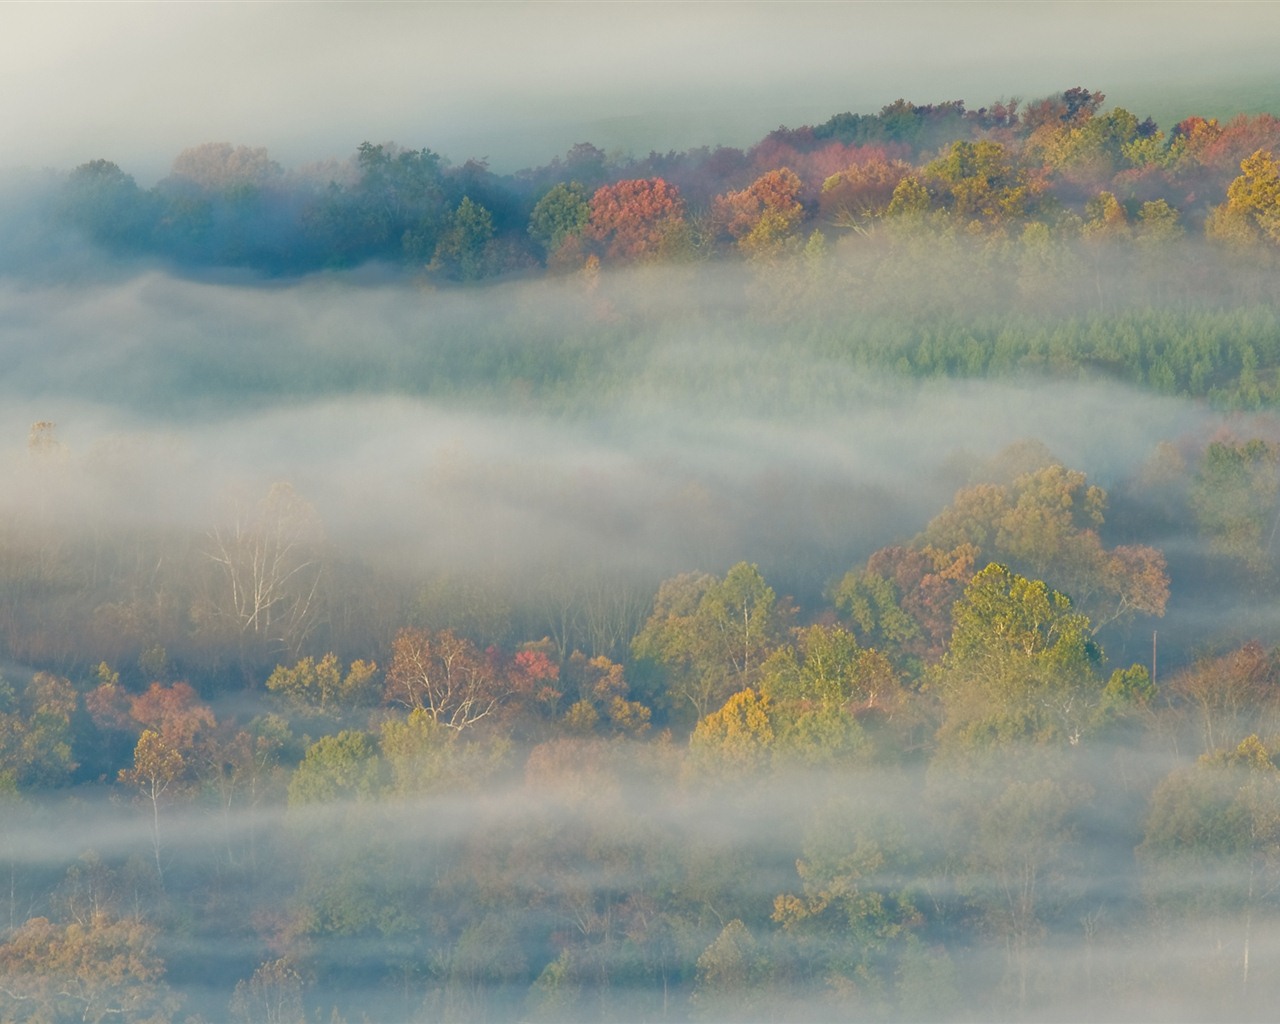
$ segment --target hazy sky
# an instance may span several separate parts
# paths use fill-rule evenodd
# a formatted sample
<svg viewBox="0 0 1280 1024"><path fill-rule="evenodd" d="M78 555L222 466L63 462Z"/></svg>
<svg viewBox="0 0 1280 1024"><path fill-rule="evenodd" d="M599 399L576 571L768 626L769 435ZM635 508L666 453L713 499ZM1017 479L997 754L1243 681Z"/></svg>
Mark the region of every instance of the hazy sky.
<svg viewBox="0 0 1280 1024"><path fill-rule="evenodd" d="M1271 72L1280 40L1280 3L1193 2L1185 3L743 3L586 3L0 3L0 166L70 166L98 157L113 159L148 183L185 147L211 141L265 146L286 166L350 153L364 139L431 147L455 162L488 155L498 170L541 163L580 140L642 152L707 143L748 144L779 124L817 123L844 109L871 113L899 96L922 102L959 98L976 107L1013 94L1029 99L1078 84L1103 91L1116 103L1164 118L1261 107L1279 92Z"/></svg>

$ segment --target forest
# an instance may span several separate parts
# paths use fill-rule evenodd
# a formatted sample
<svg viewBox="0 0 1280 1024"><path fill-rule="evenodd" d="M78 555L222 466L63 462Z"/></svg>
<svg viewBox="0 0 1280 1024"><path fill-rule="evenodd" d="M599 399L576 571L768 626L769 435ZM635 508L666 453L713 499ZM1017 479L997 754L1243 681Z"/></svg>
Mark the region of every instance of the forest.
<svg viewBox="0 0 1280 1024"><path fill-rule="evenodd" d="M1271 1019L1280 986L1280 119L1266 114L1159 126L1080 86L1027 103L906 102L771 133L746 151L722 146L638 157L580 144L552 163L507 175L388 142L362 142L349 158L285 170L262 149L216 142L185 150L149 189L107 158L0 183L0 704L0 1019L31 1022L1091 1020Z"/></svg>

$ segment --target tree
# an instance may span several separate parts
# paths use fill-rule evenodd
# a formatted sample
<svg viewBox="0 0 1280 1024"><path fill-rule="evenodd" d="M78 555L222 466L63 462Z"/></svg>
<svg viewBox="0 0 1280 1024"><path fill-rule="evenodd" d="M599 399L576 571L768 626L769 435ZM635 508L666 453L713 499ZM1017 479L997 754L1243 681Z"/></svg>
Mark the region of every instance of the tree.
<svg viewBox="0 0 1280 1024"><path fill-rule="evenodd" d="M322 567L319 551L323 529L314 508L287 483L276 483L250 514L236 506L229 524L215 528L208 557L219 568L222 585L214 598L213 613L228 622L245 641L255 641L269 649L296 654L315 624Z"/></svg>
<svg viewBox="0 0 1280 1024"><path fill-rule="evenodd" d="M114 162L98 159L78 166L69 175L59 198L58 211L61 218L97 244L123 251L142 249L149 243L153 220L146 195L139 190L133 177L125 173Z"/></svg>
<svg viewBox="0 0 1280 1024"><path fill-rule="evenodd" d="M630 688L624 676L624 667L603 656L589 658L576 650L565 665L564 682L571 696L578 697L566 712L565 720L575 732L591 732L599 728L621 735L640 735L648 730L651 710L641 702L628 700Z"/></svg>
<svg viewBox="0 0 1280 1024"><path fill-rule="evenodd" d="M1195 474L1190 497L1191 507L1200 530L1207 535L1212 550L1241 564L1251 576L1260 577L1270 570L1274 561L1272 549L1280 518L1280 445L1257 438L1244 442L1229 440L1213 442L1206 449Z"/></svg>
<svg viewBox="0 0 1280 1024"><path fill-rule="evenodd" d="M1203 755L1233 747L1251 733L1261 730L1269 736L1280 724L1280 666L1276 654L1255 641L1217 657L1204 657L1170 677L1166 687L1167 696L1174 708L1188 711L1195 722L1196 744Z"/></svg>
<svg viewBox="0 0 1280 1024"><path fill-rule="evenodd" d="M446 629L432 633L416 628L404 628L398 633L393 643L391 664L387 670L384 701L411 709L424 711L433 722L455 730L462 730L497 712L512 691L508 681L497 672L492 660L483 656L472 642Z"/></svg>
<svg viewBox="0 0 1280 1024"><path fill-rule="evenodd" d="M492 743L465 741L458 730L449 728L433 719L424 708L415 708L404 718L392 718L383 723L379 737L379 749L389 770L391 790L401 796L412 797L447 790L454 793L478 790L504 764L510 744L502 739Z"/></svg>
<svg viewBox="0 0 1280 1024"><path fill-rule="evenodd" d="M77 766L72 754L72 718L78 706L78 696L68 679L44 672L37 672L32 675L26 687L17 695L5 680L0 679L0 778L6 778L9 784L25 787L55 786L64 783Z"/></svg>
<svg viewBox="0 0 1280 1024"><path fill-rule="evenodd" d="M863 569L849 570L829 592L835 606L847 616L854 638L863 646L880 652L903 674L917 679L925 667L941 659L951 632L953 606L974 573L979 550L972 543L964 543L947 552L929 545L919 549L896 545L874 552Z"/></svg>
<svg viewBox="0 0 1280 1024"><path fill-rule="evenodd" d="M990 935L1005 949L1007 982L1011 984L1014 1014L1025 1017L1032 979L1033 951L1047 933L1049 920L1062 913L1074 895L1068 881L1078 869L1077 818L1093 794L1088 786L1072 777L1069 768L1054 757L1042 758L1039 751L1009 750L1009 757L987 762L953 779L954 817L958 830L947 842L958 854L958 886L968 902L978 911Z"/></svg>
<svg viewBox="0 0 1280 1024"><path fill-rule="evenodd" d="M861 648L849 631L837 626L816 625L797 632L795 644L778 648L762 667L760 689L769 700L778 756L813 764L834 761L865 753L866 734L860 723L893 716L901 708L905 696L889 661L876 651Z"/></svg>
<svg viewBox="0 0 1280 1024"><path fill-rule="evenodd" d="M758 178L745 189L717 196L713 204L712 219L719 229L733 238L743 253L753 257L767 256L777 252L787 237L793 234L803 218L804 210L799 198L802 188L800 178L789 168L784 167L770 171Z"/></svg>
<svg viewBox="0 0 1280 1024"><path fill-rule="evenodd" d="M549 257L556 253L569 238L578 236L584 231L590 219L591 207L586 189L577 182L560 182L546 192L533 208L528 225L528 234L542 247Z"/></svg>
<svg viewBox="0 0 1280 1024"><path fill-rule="evenodd" d="M1096 673L1102 653L1092 639L1088 618L1074 611L1068 598L1039 581L1020 576L994 562L975 576L954 608L954 630L939 673L939 694L945 714L939 738L966 746L986 746L1020 740L1076 743L1096 722L1104 688Z"/></svg>
<svg viewBox="0 0 1280 1024"><path fill-rule="evenodd" d="M302 998L303 982L301 974L288 956L263 962L249 979L238 982L230 1006L232 1019L243 1024L305 1024L306 1016Z"/></svg>
<svg viewBox="0 0 1280 1024"><path fill-rule="evenodd" d="M189 683L179 681L167 687L155 681L147 691L129 698L129 712L134 721L158 734L165 745L179 752L186 751L188 757L195 750L197 737L204 731L214 729L217 723L211 708L201 700Z"/></svg>
<svg viewBox="0 0 1280 1024"><path fill-rule="evenodd" d="M1158 616L1164 614L1169 588L1165 557L1158 550L1141 544L1105 549L1097 530L1103 525L1107 494L1102 488L1089 484L1084 473L1053 463L1017 476L1010 484L978 484L958 492L951 505L930 522L915 543L948 552L971 544L977 562L997 560L1018 572L1045 580L1070 595L1077 607L1094 621L1094 633L1111 624L1126 621L1140 614Z"/></svg>
<svg viewBox="0 0 1280 1024"><path fill-rule="evenodd" d="M304 714L324 716L338 719L349 713L376 703L378 694L375 676L377 669L376 663L357 660L350 663L345 674L336 655L330 652L318 660L309 657L301 659L291 667L278 665L266 682L267 689L282 696L292 708Z"/></svg>
<svg viewBox="0 0 1280 1024"><path fill-rule="evenodd" d="M121 1020L135 1024L160 1024L171 1019L177 1003L164 984L165 964L154 951L155 929L138 919L95 914L87 921L60 925L40 916L26 921L0 948L0 1002L5 1020L30 1022L63 1021L99 1022Z"/></svg>
<svg viewBox="0 0 1280 1024"><path fill-rule="evenodd" d="M157 873L163 885L163 874L159 822L159 809L164 795L176 788L187 767L186 761L178 751L167 744L159 734L148 728L142 732L135 748L133 768L120 770L119 781L135 786L151 806L153 850Z"/></svg>
<svg viewBox="0 0 1280 1024"><path fill-rule="evenodd" d="M770 702L768 696L761 696L750 688L732 695L720 709L699 721L690 740L691 765L699 772L736 777L766 768L771 760L774 736L770 718Z"/></svg>
<svg viewBox="0 0 1280 1024"><path fill-rule="evenodd" d="M674 693L689 704L700 719L730 695L753 685L763 662L781 634L783 615L777 608L776 596L754 565L743 562L732 567L722 581L703 574L684 574L661 584L652 614L632 644L633 655L661 664L671 680Z"/></svg>
<svg viewBox="0 0 1280 1024"><path fill-rule="evenodd" d="M684 226L685 207L677 188L661 178L625 180L599 188L592 197L590 219L583 234L584 238L597 244L607 259L621 261L649 259L658 256Z"/></svg>
<svg viewBox="0 0 1280 1024"><path fill-rule="evenodd" d="M1280 165L1270 152L1258 150L1241 162L1241 174L1231 182L1227 190L1228 201L1221 215L1242 225L1256 238L1280 246Z"/></svg>
<svg viewBox="0 0 1280 1024"><path fill-rule="evenodd" d="M183 150L174 160L171 167L171 175L189 182L211 192L227 192L233 189L260 189L278 181L284 176L279 164L269 158L267 150L261 147L234 146L227 142L203 144Z"/></svg>
<svg viewBox="0 0 1280 1024"><path fill-rule="evenodd" d="M1023 217L1031 211L1037 196L1027 174L1015 165L1012 156L1002 144L988 140L973 142L960 140L954 143L946 154L926 167L924 173L930 182L936 182L948 200L947 205L960 217L998 223Z"/></svg>
<svg viewBox="0 0 1280 1024"><path fill-rule="evenodd" d="M823 183L819 200L819 212L829 222L841 228L858 228L871 219L885 215L899 183L911 173L912 167L902 160L874 159L861 164L856 164L827 178Z"/></svg>
<svg viewBox="0 0 1280 1024"><path fill-rule="evenodd" d="M493 219L489 211L468 197L464 197L450 219L448 225L443 231L435 248L430 267L444 272L447 276L465 281L473 281L485 276L489 270L489 245L495 234Z"/></svg>
<svg viewBox="0 0 1280 1024"><path fill-rule="evenodd" d="M374 795L380 784L380 770L375 751L366 734L350 730L344 730L335 735L323 737L310 746L294 773L288 788L289 807L294 808L309 804L368 799Z"/></svg>
<svg viewBox="0 0 1280 1024"><path fill-rule="evenodd" d="M1152 795L1144 836L1136 854L1144 870L1143 888L1154 915L1177 914L1181 943L1192 937L1201 941L1206 957L1232 956L1240 997L1248 996L1254 923L1277 912L1280 889L1280 774L1269 751L1256 735L1248 735L1235 747L1203 755L1191 766L1177 769L1163 780Z"/></svg>
<svg viewBox="0 0 1280 1024"><path fill-rule="evenodd" d="M796 956L805 961L805 971L834 990L858 1000L860 1010L873 1017L884 1017L895 966L908 938L926 923L907 882L920 855L910 847L903 806L893 806L883 793L847 792L822 804L805 830L802 854L794 863L801 887L800 894L785 892L774 898L772 918L796 946Z"/></svg>
<svg viewBox="0 0 1280 1024"><path fill-rule="evenodd" d="M697 978L692 999L699 1017L714 1020L750 1020L760 1013L768 986L768 961L764 951L740 919L734 919L725 925L717 937L696 960Z"/></svg>

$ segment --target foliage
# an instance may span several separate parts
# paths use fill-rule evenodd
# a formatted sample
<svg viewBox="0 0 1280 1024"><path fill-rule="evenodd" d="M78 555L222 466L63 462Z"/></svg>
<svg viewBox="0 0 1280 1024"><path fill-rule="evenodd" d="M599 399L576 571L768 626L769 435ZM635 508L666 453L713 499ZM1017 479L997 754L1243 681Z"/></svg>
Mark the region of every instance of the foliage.
<svg viewBox="0 0 1280 1024"><path fill-rule="evenodd" d="M975 576L954 608L955 623L950 644L940 668L938 687L945 714L939 738L948 745L983 746L1022 740L1076 744L1095 724L1104 689L1096 674L1102 654L1091 638L1088 617L1074 611L1068 598L1039 581L1018 575L994 562Z"/></svg>
<svg viewBox="0 0 1280 1024"><path fill-rule="evenodd" d="M155 929L137 919L94 915L86 922L54 923L43 917L28 919L0 948L0 998L5 1005L5 1018L16 1021L46 1021L79 1020L94 1022L122 1020L135 1024L160 1024L171 1019L178 1005L164 984L165 963L154 953Z"/></svg>

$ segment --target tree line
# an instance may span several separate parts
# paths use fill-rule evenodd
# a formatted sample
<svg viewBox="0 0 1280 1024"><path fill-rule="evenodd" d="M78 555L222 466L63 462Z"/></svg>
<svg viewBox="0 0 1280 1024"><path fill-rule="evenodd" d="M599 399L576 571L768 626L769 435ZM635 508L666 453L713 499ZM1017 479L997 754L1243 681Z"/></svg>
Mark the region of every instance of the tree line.
<svg viewBox="0 0 1280 1024"><path fill-rule="evenodd" d="M211 142L179 153L168 176L147 190L109 159L93 160L69 172L53 186L48 218L82 233L114 255L146 255L185 268L245 267L275 275L292 275L377 260L458 281L613 263L701 260L730 253L763 260L818 239L872 233L887 221L922 218L973 233L1057 245L1122 239L1156 250L1188 231L1227 247L1272 250L1280 237L1274 214L1280 122L1269 114L1218 121L1193 116L1166 130L1121 108L1104 109L1104 94L1077 87L1025 105L1015 100L971 111L961 101L920 105L900 100L873 115L840 114L820 125L778 129L747 150L719 146L635 158L609 154L585 142L545 166L499 175L477 159L453 166L433 150L363 142L349 159L286 171L262 149Z"/></svg>

